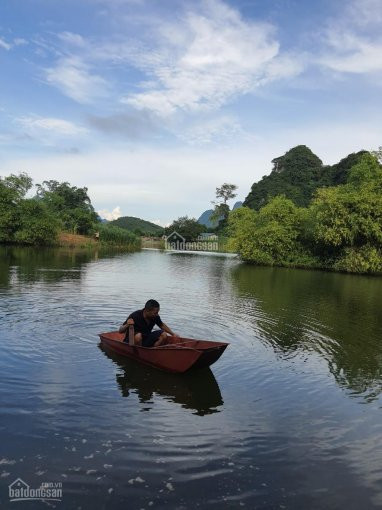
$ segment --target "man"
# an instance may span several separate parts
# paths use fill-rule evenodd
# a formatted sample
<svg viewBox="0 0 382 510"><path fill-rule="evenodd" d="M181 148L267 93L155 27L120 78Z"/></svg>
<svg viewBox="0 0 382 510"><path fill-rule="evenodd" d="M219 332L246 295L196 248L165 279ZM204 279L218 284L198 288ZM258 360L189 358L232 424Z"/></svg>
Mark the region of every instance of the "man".
<svg viewBox="0 0 382 510"><path fill-rule="evenodd" d="M155 300L151 299L146 302L144 309L132 312L120 327L119 330L120 333L126 333L124 342L128 342L128 330L130 325L134 325L134 344L146 347L151 347L166 344L167 340L167 333L175 337L179 337L167 325L163 323L159 315L160 304ZM157 325L160 329L152 332L153 325Z"/></svg>

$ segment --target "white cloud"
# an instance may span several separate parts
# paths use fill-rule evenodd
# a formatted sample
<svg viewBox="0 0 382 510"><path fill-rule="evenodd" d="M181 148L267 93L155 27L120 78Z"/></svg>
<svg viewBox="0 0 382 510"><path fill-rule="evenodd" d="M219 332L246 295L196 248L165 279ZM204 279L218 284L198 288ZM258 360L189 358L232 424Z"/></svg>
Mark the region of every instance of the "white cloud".
<svg viewBox="0 0 382 510"><path fill-rule="evenodd" d="M349 2L347 8L347 14L353 23L358 26L367 28L371 25L379 25L382 21L382 15L381 0L354 0Z"/></svg>
<svg viewBox="0 0 382 510"><path fill-rule="evenodd" d="M12 49L15 46L20 46L28 44L28 43L25 39L21 38L14 38L12 42L13 43L10 43L6 41L2 38L0 38L0 48L2 48L8 51Z"/></svg>
<svg viewBox="0 0 382 510"><path fill-rule="evenodd" d="M115 220L121 217L122 215L121 213L120 206L116 206L111 212L106 209L102 209L98 211L97 212L100 217L109 221Z"/></svg>
<svg viewBox="0 0 382 510"><path fill-rule="evenodd" d="M168 224L163 224L161 220L159 219L156 219L152 220L148 220L152 223L162 227L166 227L170 225Z"/></svg>
<svg viewBox="0 0 382 510"><path fill-rule="evenodd" d="M321 62L327 66L339 72L362 73L366 73L378 71L382 71L382 38L379 42L374 40L372 41L347 31L341 32L335 31L328 34L328 41L332 49L332 53L328 54L321 59Z"/></svg>
<svg viewBox="0 0 382 510"><path fill-rule="evenodd" d="M2 48L8 51L11 49L12 45L6 42L4 39L0 38L0 48Z"/></svg>
<svg viewBox="0 0 382 510"><path fill-rule="evenodd" d="M66 31L58 34L57 35L58 38L63 42L78 47L85 47L87 43L86 42L85 40L81 35Z"/></svg>
<svg viewBox="0 0 382 510"><path fill-rule="evenodd" d="M274 29L271 25L243 20L238 11L216 0L211 0L188 12L182 20L176 20L172 23L162 23L160 30L156 33L155 50L151 48L135 56L135 64L148 75L151 81L151 88L144 84L146 90L125 96L122 101L139 109L147 109L163 116L174 114L177 110L196 111L218 108L237 95L253 91L256 87L269 81L297 74L302 69L297 59L289 59L279 53L279 45L274 36Z"/></svg>
<svg viewBox="0 0 382 510"><path fill-rule="evenodd" d="M49 118L37 117L21 117L14 120L27 131L31 134L35 134L39 131L48 131L57 134L67 136L74 136L88 132L84 127L78 126L72 122L66 120L55 118Z"/></svg>
<svg viewBox="0 0 382 510"><path fill-rule="evenodd" d="M269 82L297 75L302 71L302 60L296 55L282 54L277 40L275 27L269 24L244 19L237 10L218 0L200 0L189 5L185 4L180 14L177 10L169 22L161 12L155 20L149 16L139 17L133 22L120 13L118 20L115 12L113 22L117 27L113 36L107 39L86 39L79 34L67 31L56 34L60 44L59 52L61 56L55 65L45 70L45 78L48 83L58 88L64 94L81 103L90 103L112 91L109 84L115 77L114 70L125 73L131 66L145 74L140 83L134 83L134 89L120 96L120 102L139 110L146 110L163 117L182 111L190 113L218 109L238 96L249 93ZM132 34L136 33L139 26L139 38L134 38ZM108 80L104 77L107 68Z"/></svg>
<svg viewBox="0 0 382 510"><path fill-rule="evenodd" d="M106 95L108 86L106 81L100 76L91 73L89 66L78 57L71 56L60 59L55 67L46 69L45 74L47 82L57 87L63 93L69 97L80 103L92 103L95 99Z"/></svg>
<svg viewBox="0 0 382 510"><path fill-rule="evenodd" d="M137 146L132 150L113 150L104 148L92 153L68 154L64 158L58 155L18 157L3 159L2 170L3 175L17 171L27 171L36 183L50 178L68 182L77 187L87 187L93 205L99 213L134 216L149 220L153 218L160 219L162 226L183 214L196 218L205 210L211 207L211 202L215 197L215 188L225 182L233 182L239 186L237 200L244 200L252 184L271 171L273 158L280 156L296 145L305 144L327 164L335 163L348 154L363 149L377 148L380 144L379 132L377 128L379 121L369 118L366 123L359 120L341 123L328 122L275 132L272 136L257 137L250 141L218 149L208 146L202 149L193 148L150 148ZM115 204L122 204L117 212Z"/></svg>
<svg viewBox="0 0 382 510"><path fill-rule="evenodd" d="M186 130L180 131L179 138L191 145L203 145L213 143L221 143L222 141L230 143L233 140L237 140L238 136L244 137L245 136L239 122L234 118L230 116L221 116L219 117L199 121Z"/></svg>
<svg viewBox="0 0 382 510"><path fill-rule="evenodd" d="M341 18L331 22L325 34L325 40L329 50L325 52L319 60L321 64L339 72L366 74L367 73L373 73L382 71L382 12L380 0L357 0L349 3Z"/></svg>
<svg viewBox="0 0 382 510"><path fill-rule="evenodd" d="M28 41L23 38L15 38L13 41L13 42L15 46L20 46L27 45L28 43Z"/></svg>

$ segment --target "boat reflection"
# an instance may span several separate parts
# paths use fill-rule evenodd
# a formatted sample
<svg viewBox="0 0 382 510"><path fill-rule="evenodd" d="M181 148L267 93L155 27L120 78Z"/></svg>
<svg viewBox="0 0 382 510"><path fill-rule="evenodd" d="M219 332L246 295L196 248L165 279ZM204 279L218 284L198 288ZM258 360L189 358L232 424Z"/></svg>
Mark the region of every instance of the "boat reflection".
<svg viewBox="0 0 382 510"><path fill-rule="evenodd" d="M209 368L192 371L182 374L170 374L150 367L124 357L99 344L100 350L124 371L115 375L123 397L128 397L132 392L137 394L140 402L149 402L157 395L164 397L168 400L180 404L183 408L195 411L194 414L201 416L221 411L217 409L224 404L218 384L212 372Z"/></svg>

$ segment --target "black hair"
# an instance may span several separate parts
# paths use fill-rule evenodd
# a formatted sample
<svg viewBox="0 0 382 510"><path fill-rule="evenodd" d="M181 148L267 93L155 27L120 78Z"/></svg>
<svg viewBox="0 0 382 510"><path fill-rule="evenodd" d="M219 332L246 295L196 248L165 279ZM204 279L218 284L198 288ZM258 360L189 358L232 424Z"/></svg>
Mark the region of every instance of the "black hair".
<svg viewBox="0 0 382 510"><path fill-rule="evenodd" d="M155 308L160 308L159 302L153 299L151 299L147 301L144 308L147 310L151 310Z"/></svg>

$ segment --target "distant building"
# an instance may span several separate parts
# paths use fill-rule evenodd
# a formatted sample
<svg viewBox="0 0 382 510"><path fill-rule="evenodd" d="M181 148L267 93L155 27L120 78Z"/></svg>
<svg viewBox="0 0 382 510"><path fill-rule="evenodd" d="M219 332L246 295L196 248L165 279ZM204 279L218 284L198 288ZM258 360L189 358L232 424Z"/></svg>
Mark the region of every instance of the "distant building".
<svg viewBox="0 0 382 510"><path fill-rule="evenodd" d="M202 233L198 236L198 240L203 241L216 241L218 240L218 236L216 234L207 232L206 233Z"/></svg>

